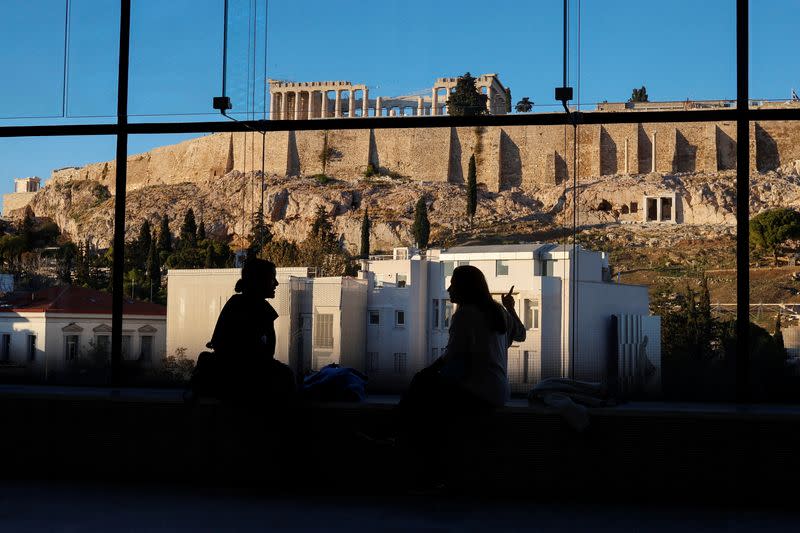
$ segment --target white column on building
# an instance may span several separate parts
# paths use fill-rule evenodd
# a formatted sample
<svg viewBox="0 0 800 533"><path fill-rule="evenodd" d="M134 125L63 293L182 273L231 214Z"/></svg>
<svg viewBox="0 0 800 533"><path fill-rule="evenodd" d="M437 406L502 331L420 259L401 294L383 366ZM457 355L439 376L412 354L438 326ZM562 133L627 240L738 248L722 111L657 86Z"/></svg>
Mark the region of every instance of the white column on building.
<svg viewBox="0 0 800 533"><path fill-rule="evenodd" d="M369 117L369 94L368 89L365 85L362 90L362 117Z"/></svg>
<svg viewBox="0 0 800 533"><path fill-rule="evenodd" d="M629 150L628 139L626 138L624 142L624 172L625 174L629 174L629 154L628 156Z"/></svg>
<svg viewBox="0 0 800 533"><path fill-rule="evenodd" d="M431 115L434 116L438 114L438 88L434 87L432 91L432 96Z"/></svg>
<svg viewBox="0 0 800 533"><path fill-rule="evenodd" d="M381 116L382 114L382 97L378 96L376 99L376 105L375 116Z"/></svg>
<svg viewBox="0 0 800 533"><path fill-rule="evenodd" d="M424 114L424 102L423 98L420 96L418 97L417 106L417 115L419 116L423 116Z"/></svg>
<svg viewBox="0 0 800 533"><path fill-rule="evenodd" d="M355 91L356 90L352 89L349 91L348 116L353 119L355 116L355 102L356 104L355 95Z"/></svg>
<svg viewBox="0 0 800 533"><path fill-rule="evenodd" d="M281 118L284 120L290 120L291 118L289 114L289 101L291 93L287 91L282 92L282 97Z"/></svg>
<svg viewBox="0 0 800 533"><path fill-rule="evenodd" d="M493 90L491 85L490 84L487 88L487 103L486 103L489 114L493 114Z"/></svg>
<svg viewBox="0 0 800 533"><path fill-rule="evenodd" d="M656 198L656 205L657 209L656 220L659 222L663 221L662 220L662 199L659 195Z"/></svg>
<svg viewBox="0 0 800 533"><path fill-rule="evenodd" d="M342 114L341 105L341 92L338 88L335 91L335 115L333 115L337 118L341 118Z"/></svg>
<svg viewBox="0 0 800 533"><path fill-rule="evenodd" d="M327 118L328 106L327 91L322 89L321 93L320 110L320 118Z"/></svg>
<svg viewBox="0 0 800 533"><path fill-rule="evenodd" d="M276 118L277 102L278 98L278 94L273 92L271 92L270 97L270 111L269 118L271 119Z"/></svg>
<svg viewBox="0 0 800 533"><path fill-rule="evenodd" d="M651 172L656 172L657 167L656 163L657 159L657 132L654 130L652 140L652 147L651 168ZM660 210L659 212L659 221L660 219Z"/></svg>
<svg viewBox="0 0 800 533"><path fill-rule="evenodd" d="M300 110L301 92L299 91L295 91L294 108L294 120L299 120L300 118Z"/></svg>

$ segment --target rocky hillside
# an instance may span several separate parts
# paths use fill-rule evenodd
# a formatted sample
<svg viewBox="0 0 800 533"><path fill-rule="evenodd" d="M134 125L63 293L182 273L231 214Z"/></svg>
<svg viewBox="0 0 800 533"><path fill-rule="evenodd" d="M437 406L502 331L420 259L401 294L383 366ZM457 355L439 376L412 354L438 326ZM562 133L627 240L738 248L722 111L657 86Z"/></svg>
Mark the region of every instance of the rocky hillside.
<svg viewBox="0 0 800 533"><path fill-rule="evenodd" d="M410 230L414 205L422 194L428 200L433 242L445 244L465 235L491 237L511 234L507 225L544 230L571 227L573 194L571 183L558 186L540 186L527 190L515 188L497 193L481 190L477 215L471 226L466 217L466 194L463 185L381 177L351 181L330 180L324 183L314 177L283 177L274 175L265 177L264 202L275 235L292 240L301 241L309 230L317 205L325 206L344 245L354 252L360 240L360 226L364 208L368 208L372 221L372 249L387 250L394 246L411 244ZM641 204L643 195L678 193L679 220L688 225L735 225L735 174L731 172L601 177L584 180L578 186L578 222L581 227L641 221L642 213L627 212L632 201ZM127 197L127 233L132 239L145 218L155 225L165 213L173 220L172 229L177 232L184 213L190 207L204 220L209 233L236 239L250 232L251 216L261 202L261 175L233 170L221 176L198 178L176 183L152 183L129 191ZM88 239L101 248L109 245L112 239L114 197L105 185L98 181L79 179L54 180L34 197L31 206L37 217L51 217L74 241ZM753 213L776 206L800 206L800 176L794 166L755 176L751 180L751 209ZM524 235L515 235L517 239L526 240Z"/></svg>

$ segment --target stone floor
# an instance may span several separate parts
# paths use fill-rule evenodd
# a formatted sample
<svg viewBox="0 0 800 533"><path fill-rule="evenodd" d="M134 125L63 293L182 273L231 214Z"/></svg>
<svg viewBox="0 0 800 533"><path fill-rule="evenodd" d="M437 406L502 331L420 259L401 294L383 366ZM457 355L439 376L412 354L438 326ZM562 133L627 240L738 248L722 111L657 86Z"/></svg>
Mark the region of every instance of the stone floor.
<svg viewBox="0 0 800 533"><path fill-rule="evenodd" d="M570 531L655 531L676 532L797 531L800 513L781 510L710 507L663 506L654 501L652 505L569 503L570 495L555 495L558 503L445 498L441 496L413 496L389 499L377 495L365 500L346 499L333 494L329 497L299 498L280 498L243 490L193 488L182 486L120 486L104 484L56 482L0 482L0 531L19 533L47 531L89 532L100 531L196 532L249 531L428 531L433 532Z"/></svg>

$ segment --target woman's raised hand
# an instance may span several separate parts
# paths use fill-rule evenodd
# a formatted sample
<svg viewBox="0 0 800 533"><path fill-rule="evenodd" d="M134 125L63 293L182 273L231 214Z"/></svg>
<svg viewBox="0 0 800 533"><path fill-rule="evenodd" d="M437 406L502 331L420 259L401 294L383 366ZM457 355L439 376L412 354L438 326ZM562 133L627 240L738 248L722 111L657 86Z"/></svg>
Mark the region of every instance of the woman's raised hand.
<svg viewBox="0 0 800 533"><path fill-rule="evenodd" d="M515 309L515 301L512 295L513 290L515 286L512 286L507 294L503 294L501 298L503 306L507 309L511 310Z"/></svg>

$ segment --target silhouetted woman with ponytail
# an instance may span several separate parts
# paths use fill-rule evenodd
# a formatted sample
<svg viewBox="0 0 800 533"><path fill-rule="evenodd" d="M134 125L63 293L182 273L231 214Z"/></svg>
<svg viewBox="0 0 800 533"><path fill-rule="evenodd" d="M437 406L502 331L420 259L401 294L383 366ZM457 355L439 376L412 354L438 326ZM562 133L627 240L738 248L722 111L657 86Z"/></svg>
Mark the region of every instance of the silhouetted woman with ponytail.
<svg viewBox="0 0 800 533"><path fill-rule="evenodd" d="M451 302L458 306L451 320L448 343L443 355L432 364L415 375L399 406L400 416L410 445L424 465L423 471L432 476L441 462L437 452L446 433L448 424L454 416L472 413L503 406L511 394L507 374L508 347L515 341L525 341L525 329L514 308L513 287L502 298L502 305L493 299L483 273L473 265L463 265L454 270L448 290Z"/></svg>

